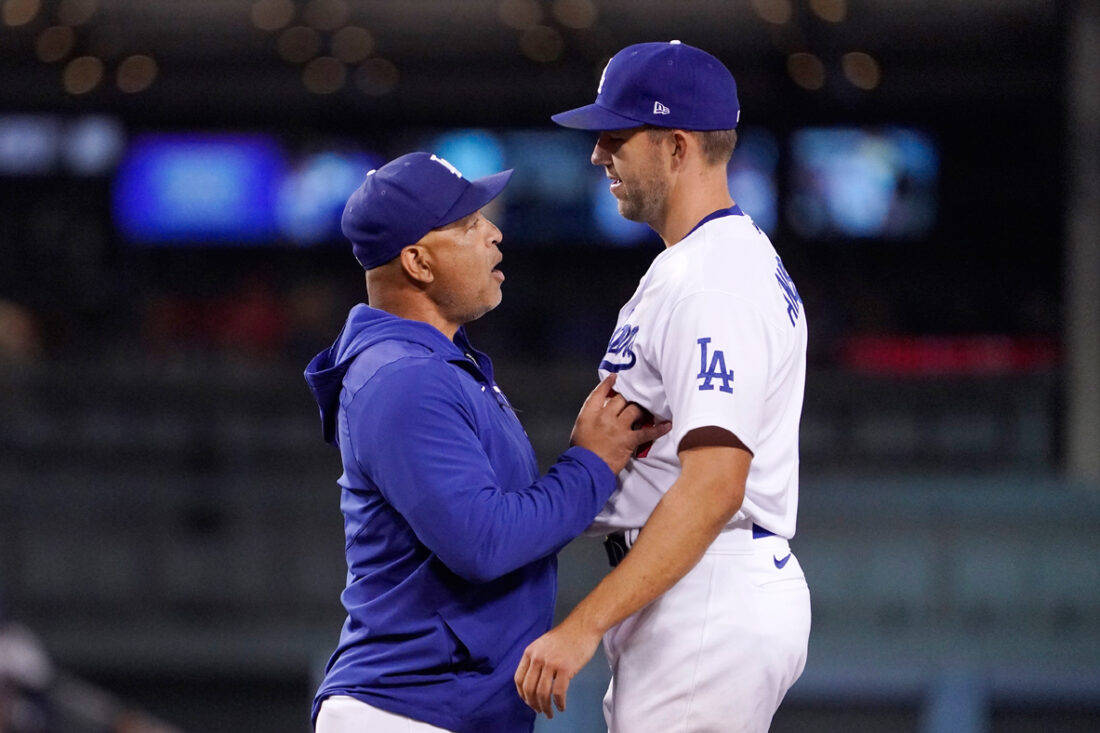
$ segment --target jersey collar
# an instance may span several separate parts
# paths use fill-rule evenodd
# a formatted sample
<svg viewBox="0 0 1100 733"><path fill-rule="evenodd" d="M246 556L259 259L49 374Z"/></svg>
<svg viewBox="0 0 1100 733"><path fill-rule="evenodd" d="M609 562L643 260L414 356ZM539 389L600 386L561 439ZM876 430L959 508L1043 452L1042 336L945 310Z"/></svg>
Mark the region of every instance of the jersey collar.
<svg viewBox="0 0 1100 733"><path fill-rule="evenodd" d="M736 203L731 207L718 210L709 214L700 221L685 235L685 239L706 223L716 219L728 216L742 216L745 214Z"/></svg>

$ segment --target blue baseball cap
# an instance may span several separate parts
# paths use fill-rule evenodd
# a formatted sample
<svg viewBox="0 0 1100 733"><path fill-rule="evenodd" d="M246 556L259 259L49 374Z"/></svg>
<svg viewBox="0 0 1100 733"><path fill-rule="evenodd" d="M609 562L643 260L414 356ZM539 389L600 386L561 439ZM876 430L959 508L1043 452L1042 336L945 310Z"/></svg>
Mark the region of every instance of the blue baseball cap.
<svg viewBox="0 0 1100 733"><path fill-rule="evenodd" d="M414 152L402 156L367 174L365 181L349 198L341 219L341 231L351 241L354 255L364 269L369 270L390 262L407 246L415 243L433 229L447 225L479 210L499 195L513 174L512 168L471 182L463 177L460 171L446 160L425 152Z"/></svg>
<svg viewBox="0 0 1100 733"><path fill-rule="evenodd" d="M740 112L735 81L731 73L717 58L702 50L674 40L667 43L659 42L636 44L627 47L612 57L603 71L594 104L553 115L550 119L565 127L589 130L625 129L645 125L698 131L734 129L738 125Z"/></svg>

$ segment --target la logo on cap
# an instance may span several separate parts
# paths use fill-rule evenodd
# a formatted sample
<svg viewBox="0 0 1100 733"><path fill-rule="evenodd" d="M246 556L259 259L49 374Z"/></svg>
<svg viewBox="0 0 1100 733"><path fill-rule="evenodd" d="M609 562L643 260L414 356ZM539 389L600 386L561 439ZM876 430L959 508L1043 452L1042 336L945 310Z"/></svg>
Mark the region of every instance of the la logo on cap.
<svg viewBox="0 0 1100 733"><path fill-rule="evenodd" d="M430 160L437 162L446 168L457 177L462 178L462 173L455 166L445 159L432 154Z"/></svg>
<svg viewBox="0 0 1100 733"><path fill-rule="evenodd" d="M670 114L670 109L658 101L654 101L653 114L656 115L665 115Z"/></svg>

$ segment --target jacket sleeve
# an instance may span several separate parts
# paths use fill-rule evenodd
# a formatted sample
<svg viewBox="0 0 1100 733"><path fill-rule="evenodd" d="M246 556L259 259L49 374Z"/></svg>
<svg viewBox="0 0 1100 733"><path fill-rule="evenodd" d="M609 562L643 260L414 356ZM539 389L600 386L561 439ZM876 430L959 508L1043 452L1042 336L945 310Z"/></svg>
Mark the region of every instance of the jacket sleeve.
<svg viewBox="0 0 1100 733"><path fill-rule="evenodd" d="M383 368L345 404L351 446L360 469L375 483L387 501L401 514L421 542L457 575L474 582L487 582L559 550L588 526L616 487L616 478L604 461L587 449L574 447L567 450L547 473L528 486L502 486L498 480L476 432L474 416L453 367L432 358L409 357Z"/></svg>

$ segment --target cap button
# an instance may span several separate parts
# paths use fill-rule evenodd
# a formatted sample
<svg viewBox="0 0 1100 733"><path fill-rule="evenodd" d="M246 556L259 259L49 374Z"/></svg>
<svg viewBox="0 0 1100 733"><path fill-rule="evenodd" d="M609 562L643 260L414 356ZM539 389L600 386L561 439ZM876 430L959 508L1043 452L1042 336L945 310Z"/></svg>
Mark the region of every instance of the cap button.
<svg viewBox="0 0 1100 733"><path fill-rule="evenodd" d="M670 43L672 45L680 45L682 41L678 40L671 40Z"/></svg>

